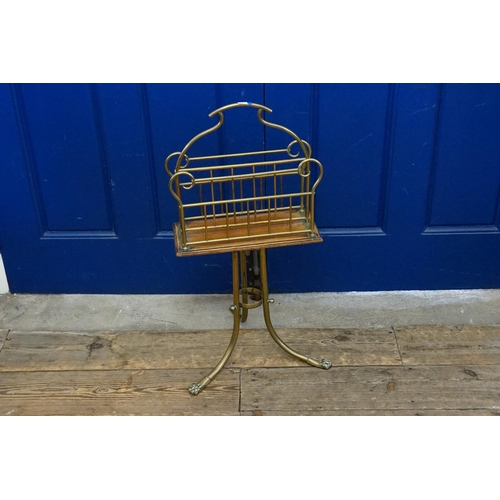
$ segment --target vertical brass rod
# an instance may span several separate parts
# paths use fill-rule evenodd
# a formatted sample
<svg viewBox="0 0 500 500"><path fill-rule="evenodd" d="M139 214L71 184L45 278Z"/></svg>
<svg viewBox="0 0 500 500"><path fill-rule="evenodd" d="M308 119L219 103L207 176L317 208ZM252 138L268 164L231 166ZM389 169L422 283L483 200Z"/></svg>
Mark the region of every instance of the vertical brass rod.
<svg viewBox="0 0 500 500"><path fill-rule="evenodd" d="M250 236L250 203L251 202L247 201L247 235Z"/></svg>
<svg viewBox="0 0 500 500"><path fill-rule="evenodd" d="M309 218L310 216L310 208L311 198L309 194L306 198L306 217ZM309 175L306 179L306 191L310 193L310 179L311 175ZM311 166L309 162L308 163L308 171L311 172Z"/></svg>
<svg viewBox="0 0 500 500"><path fill-rule="evenodd" d="M246 260L246 255L244 251L240 253L240 259L241 281L241 287L243 291L242 294L242 304L248 304L248 293L244 291L248 285L247 271ZM248 315L248 309L242 307L241 317L241 321L246 322Z"/></svg>
<svg viewBox="0 0 500 500"><path fill-rule="evenodd" d="M274 194L276 197L277 193L277 181L276 168L276 164L274 164L274 173L275 171L273 178L274 176ZM274 211L276 214L277 208L277 198L275 198L274 201Z"/></svg>
<svg viewBox="0 0 500 500"><path fill-rule="evenodd" d="M179 220L181 240L181 247L186 249L187 245L187 234L185 224L185 219L184 208L180 203L178 207L179 215ZM176 189L176 193L179 200L180 200L180 183L178 177L175 181Z"/></svg>
<svg viewBox="0 0 500 500"><path fill-rule="evenodd" d="M263 179L261 176L260 181L260 195L261 197L264 196L263 183ZM264 207L264 201L265 200L261 199L261 203L260 207L261 211Z"/></svg>
<svg viewBox="0 0 500 500"><path fill-rule="evenodd" d="M283 176L280 176L280 195L284 194L283 193ZM280 205L282 209L283 207L284 199L282 198L281 197L281 201Z"/></svg>
<svg viewBox="0 0 500 500"><path fill-rule="evenodd" d="M203 206L204 216L204 224L205 240L208 241L208 236L207 211L207 207L205 206Z"/></svg>
<svg viewBox="0 0 500 500"><path fill-rule="evenodd" d="M271 200L269 199L267 200L268 206L268 234L271 234Z"/></svg>
<svg viewBox="0 0 500 500"><path fill-rule="evenodd" d="M220 200L222 202L225 199L223 191L223 183L221 182L219 182ZM221 216L223 216L223 204L221 203L220 205L221 212Z"/></svg>
<svg viewBox="0 0 500 500"><path fill-rule="evenodd" d="M304 179L301 175L300 182L301 186L300 188L300 192L303 193L304 191ZM302 195L300 198L300 210L302 211L304 208L304 198Z"/></svg>
<svg viewBox="0 0 500 500"><path fill-rule="evenodd" d="M259 249L260 255L260 270L262 287L261 288L263 303L262 301L265 323L267 328L272 338L281 348L294 357L311 365L320 368L329 369L332 364L330 361L323 359L319 360L299 353L285 344L277 334L271 322L270 311L269 304L273 301L269 298L266 253L266 249L264 248Z"/></svg>
<svg viewBox="0 0 500 500"><path fill-rule="evenodd" d="M228 240L230 238L229 233L229 203L225 203L226 207L226 232Z"/></svg>
<svg viewBox="0 0 500 500"><path fill-rule="evenodd" d="M181 246L184 248L188 247L187 246L187 234L185 226L185 223L184 210L181 206L179 209L179 219L181 231Z"/></svg>
<svg viewBox="0 0 500 500"><path fill-rule="evenodd" d="M292 227L293 211L292 209L293 205L293 197L290 197L289 217L289 230L292 231Z"/></svg>
<svg viewBox="0 0 500 500"><path fill-rule="evenodd" d="M239 289L239 282L240 268L238 260L238 256L239 252L232 252L232 268L233 290L233 303L230 308L234 318L233 323L233 330L229 345L224 355L214 369L205 377L199 382L191 385L188 390L191 394L195 395L202 391L213 379L225 365L234 350L238 337L240 325Z"/></svg>
<svg viewBox="0 0 500 500"><path fill-rule="evenodd" d="M234 168L231 168L231 172L232 180L231 179L232 187L232 199L234 200L236 199L235 190L234 172ZM236 224L236 203L233 203L233 209L234 221Z"/></svg>
<svg viewBox="0 0 500 500"><path fill-rule="evenodd" d="M240 179L240 199L242 199L244 198L243 193L243 180ZM242 201L240 204L240 210L242 214L244 211L244 204Z"/></svg>
<svg viewBox="0 0 500 500"><path fill-rule="evenodd" d="M216 216L216 207L215 200L214 185L214 181L212 180L213 176L213 172L210 168L210 176L211 180L210 185L212 200L212 202L214 202L212 206L213 218L215 222Z"/></svg>
<svg viewBox="0 0 500 500"><path fill-rule="evenodd" d="M256 197L257 199L256 180L255 175L256 171L255 170L255 166L252 166L252 173L254 174L253 181L253 195L254 199L253 203L254 207L254 222L256 221L257 217L257 204Z"/></svg>
<svg viewBox="0 0 500 500"><path fill-rule="evenodd" d="M315 223L315 216L314 197L315 193L313 193L310 195L311 199L311 206L309 219L310 221L310 230L313 231L314 231Z"/></svg>
<svg viewBox="0 0 500 500"><path fill-rule="evenodd" d="M203 191L202 184L199 185L200 195L200 203L203 203ZM203 209L204 208L200 207L200 215L203 215Z"/></svg>

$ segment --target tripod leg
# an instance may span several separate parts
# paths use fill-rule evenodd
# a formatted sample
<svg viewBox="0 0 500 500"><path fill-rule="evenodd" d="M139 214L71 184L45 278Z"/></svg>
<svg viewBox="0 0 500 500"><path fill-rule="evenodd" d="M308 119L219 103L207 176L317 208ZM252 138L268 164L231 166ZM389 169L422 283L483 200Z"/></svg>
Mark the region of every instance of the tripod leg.
<svg viewBox="0 0 500 500"><path fill-rule="evenodd" d="M270 334L276 343L284 350L291 355L315 367L326 369L329 369L332 365L331 361L324 359L316 359L299 353L288 346L282 341L276 332L271 321L269 304L273 301L269 299L268 286L266 252L265 248L260 248L260 255L261 278L262 282L262 294L264 313L264 317L266 325Z"/></svg>
<svg viewBox="0 0 500 500"><path fill-rule="evenodd" d="M238 337L240 325L239 296L239 273L240 271L238 259L238 252L232 252L232 268L233 290L233 303L230 308L234 318L233 330L229 345L225 353L215 368L206 376L200 381L191 385L188 390L191 394L196 395L202 391L213 379L218 374L230 357L235 347Z"/></svg>
<svg viewBox="0 0 500 500"><path fill-rule="evenodd" d="M240 252L240 258L241 280L241 285L243 290L247 289L248 284L247 269L246 260L246 256L245 252ZM242 308L241 317L241 322L246 322L248 315L248 309ZM248 304L248 293L244 291L242 293L242 304ZM236 304L239 302L235 302Z"/></svg>

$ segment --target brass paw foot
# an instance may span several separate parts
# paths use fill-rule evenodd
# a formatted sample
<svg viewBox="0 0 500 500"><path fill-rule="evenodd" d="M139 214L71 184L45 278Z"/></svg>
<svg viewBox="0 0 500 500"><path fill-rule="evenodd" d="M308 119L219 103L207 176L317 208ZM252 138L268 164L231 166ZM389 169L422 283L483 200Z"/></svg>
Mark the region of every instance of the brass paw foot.
<svg viewBox="0 0 500 500"><path fill-rule="evenodd" d="M315 367L322 368L327 370L331 368L332 364L331 360L323 359L319 360L314 358L307 358L307 363Z"/></svg>
<svg viewBox="0 0 500 500"><path fill-rule="evenodd" d="M202 390L201 385L197 383L193 383L188 389L189 393L196 395Z"/></svg>
<svg viewBox="0 0 500 500"><path fill-rule="evenodd" d="M188 390L192 395L196 395L200 393L211 381L211 380L212 379L207 376L198 383L194 383L189 386Z"/></svg>
<svg viewBox="0 0 500 500"><path fill-rule="evenodd" d="M333 363L329 360L325 359L321 359L320 364L321 362L322 368L323 368L327 370L331 368L332 364Z"/></svg>

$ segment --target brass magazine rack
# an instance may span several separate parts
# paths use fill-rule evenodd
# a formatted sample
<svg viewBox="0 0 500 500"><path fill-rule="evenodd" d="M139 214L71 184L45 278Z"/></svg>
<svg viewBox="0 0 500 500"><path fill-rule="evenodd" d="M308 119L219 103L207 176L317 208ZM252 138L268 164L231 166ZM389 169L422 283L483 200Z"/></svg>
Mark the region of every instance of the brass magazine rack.
<svg viewBox="0 0 500 500"><path fill-rule="evenodd" d="M269 298L266 253L267 248L314 243L320 243L322 239L315 224L315 192L324 172L320 162L312 157L310 145L287 128L267 121L263 116L264 110L271 114L272 110L262 105L248 102L240 102L224 106L210 113L209 117L218 116L218 123L192 138L181 152L172 153L165 161L165 168L170 177L169 188L178 205L179 222L174 225L174 237L177 256L188 256L232 252L233 303L230 308L234 318L233 331L229 346L217 366L199 382L188 387L191 394L197 394L204 389L224 366L233 352L238 336L241 322L247 321L248 310L262 305L266 327L275 342L289 354L313 366L326 369L332 367L329 360L313 358L299 353L285 344L277 334L271 322L270 305L274 300ZM263 126L274 128L286 133L292 140L282 149L246 152L208 156L189 157L188 152L195 142L220 128L224 122L224 111L240 107L249 107L257 109L257 118ZM171 170L169 163L174 161L176 166Z"/></svg>

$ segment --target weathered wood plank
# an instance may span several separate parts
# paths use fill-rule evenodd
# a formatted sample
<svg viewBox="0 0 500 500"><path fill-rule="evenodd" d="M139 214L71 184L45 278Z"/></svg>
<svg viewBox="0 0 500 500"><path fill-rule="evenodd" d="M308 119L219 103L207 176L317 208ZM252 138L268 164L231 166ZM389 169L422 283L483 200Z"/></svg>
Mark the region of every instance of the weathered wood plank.
<svg viewBox="0 0 500 500"><path fill-rule="evenodd" d="M4 344L6 340L7 336L9 330L5 329L0 329L0 352L2 351Z"/></svg>
<svg viewBox="0 0 500 500"><path fill-rule="evenodd" d="M312 368L264 369L243 370L242 375L241 411L255 410L301 414L305 412L332 412L350 410L362 411L383 410L408 410L418 412L422 410L440 411L445 410L474 410L483 409L497 412L500 408L500 365L492 365L472 366L461 366L375 367L334 367L327 371Z"/></svg>
<svg viewBox="0 0 500 500"><path fill-rule="evenodd" d="M210 369L218 363L226 349L231 335L231 330L215 330L183 333L142 332L129 332L119 333L101 332L96 334L72 332L9 332L10 339L0 356L0 371L83 370L135 369L202 368ZM311 356L328 358L336 365L396 365L401 364L394 334L390 329L289 329L277 331L286 343L298 351ZM272 339L266 330L250 330L243 329L234 352L227 367L271 367L304 366L302 362L285 353Z"/></svg>
<svg viewBox="0 0 500 500"><path fill-rule="evenodd" d="M500 326L479 326L466 325L462 326L426 326L395 328L396 336L400 349L404 365L435 364L473 364L477 365L488 364L500 364Z"/></svg>
<svg viewBox="0 0 500 500"><path fill-rule="evenodd" d="M183 369L179 370L124 370L98 371L14 372L0 373L0 415L192 415L239 415L239 371L224 369L218 376L203 392L196 396L189 395L187 388L190 383L197 381L205 375L205 371L197 369Z"/></svg>
<svg viewBox="0 0 500 500"><path fill-rule="evenodd" d="M476 409L478 410L381 410L349 410L327 411L302 411L298 413L295 411L264 411L260 410L246 411L241 411L241 416L500 416L500 410Z"/></svg>

